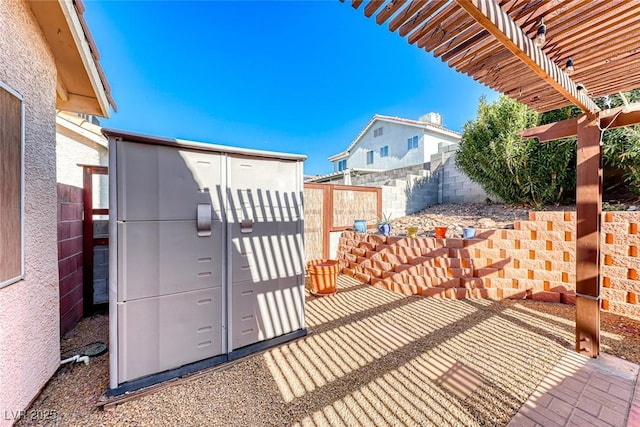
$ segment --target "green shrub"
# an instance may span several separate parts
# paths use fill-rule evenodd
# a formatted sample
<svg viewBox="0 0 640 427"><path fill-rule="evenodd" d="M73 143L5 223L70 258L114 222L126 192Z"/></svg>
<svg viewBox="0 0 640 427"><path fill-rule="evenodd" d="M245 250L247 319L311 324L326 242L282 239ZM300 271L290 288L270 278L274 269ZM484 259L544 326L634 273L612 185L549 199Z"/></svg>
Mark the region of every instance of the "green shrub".
<svg viewBox="0 0 640 427"><path fill-rule="evenodd" d="M634 193L640 194L640 126L635 126L606 130L603 136L603 156L605 164L619 168L623 170L626 183ZM626 93L626 97L629 102L640 102L640 90L637 89L630 92ZM623 101L619 95L610 96L610 109L623 105ZM600 108L605 108L603 99L596 100Z"/></svg>
<svg viewBox="0 0 640 427"><path fill-rule="evenodd" d="M465 123L459 151L456 158L456 165L472 179L482 185L487 193L498 197L508 203L524 204L538 207L552 203L563 203L571 200L575 195L576 163L576 149L575 138L545 143L540 143L536 140L520 138L517 134L521 130L536 126L540 123L541 117L537 112L502 95L496 102L489 105L483 97L479 103L477 119ZM568 115L572 113L559 111L556 116ZM550 121L558 120L551 116Z"/></svg>

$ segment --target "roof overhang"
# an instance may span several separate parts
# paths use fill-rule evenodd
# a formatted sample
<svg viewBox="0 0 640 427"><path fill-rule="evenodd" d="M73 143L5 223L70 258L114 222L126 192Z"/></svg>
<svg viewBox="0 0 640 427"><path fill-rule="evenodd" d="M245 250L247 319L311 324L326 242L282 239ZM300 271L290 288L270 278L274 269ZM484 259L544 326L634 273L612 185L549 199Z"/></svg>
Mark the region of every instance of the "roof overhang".
<svg viewBox="0 0 640 427"><path fill-rule="evenodd" d="M339 153L329 157L328 160L332 162L336 161L341 160L348 157L348 151L344 151L344 152Z"/></svg>
<svg viewBox="0 0 640 427"><path fill-rule="evenodd" d="M108 149L108 144L107 140L101 131L101 127L91 123L85 119L77 116L73 116L71 113L59 112L56 116L56 126L76 135L87 139L103 147Z"/></svg>
<svg viewBox="0 0 640 427"><path fill-rule="evenodd" d="M57 109L89 114L104 117L108 117L110 113L110 105L116 112L117 108L110 94L110 88L99 63L99 55L97 49L82 15L84 8L80 0L53 0L49 1L29 0L32 11L53 54L57 70L57 94L56 105Z"/></svg>

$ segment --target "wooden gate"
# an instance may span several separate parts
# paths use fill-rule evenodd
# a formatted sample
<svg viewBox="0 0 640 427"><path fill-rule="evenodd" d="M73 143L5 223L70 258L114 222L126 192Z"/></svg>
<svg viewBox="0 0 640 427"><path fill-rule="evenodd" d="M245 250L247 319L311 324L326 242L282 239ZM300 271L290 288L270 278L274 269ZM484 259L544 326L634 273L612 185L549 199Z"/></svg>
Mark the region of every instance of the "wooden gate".
<svg viewBox="0 0 640 427"><path fill-rule="evenodd" d="M382 216L382 189L378 187L353 186L325 184L304 183L304 213L305 227L304 231L305 249L306 260L322 258L327 259L330 255L330 244L331 232L342 231L353 228L354 220L363 219L367 221L369 227L374 227L377 219Z"/></svg>
<svg viewBox="0 0 640 427"><path fill-rule="evenodd" d="M83 303L84 316L89 316L99 310L104 310L108 306L108 302L100 302L96 304L94 296L94 282L95 248L98 245L108 245L109 240L107 235L95 236L94 227L94 215L102 215L109 216L109 208L93 208L93 179L94 175L108 175L108 167L104 166L100 166L79 164L83 169L83 202L84 206L83 215ZM107 285L107 296L108 294L108 283Z"/></svg>

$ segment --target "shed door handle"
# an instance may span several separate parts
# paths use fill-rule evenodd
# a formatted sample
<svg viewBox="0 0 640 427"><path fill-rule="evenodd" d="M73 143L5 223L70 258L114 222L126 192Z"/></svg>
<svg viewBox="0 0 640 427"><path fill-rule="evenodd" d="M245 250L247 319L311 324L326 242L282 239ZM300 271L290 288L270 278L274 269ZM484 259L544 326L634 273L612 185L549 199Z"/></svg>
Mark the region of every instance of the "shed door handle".
<svg viewBox="0 0 640 427"><path fill-rule="evenodd" d="M212 223L211 204L197 204L197 226L198 236L204 237L212 235Z"/></svg>
<svg viewBox="0 0 640 427"><path fill-rule="evenodd" d="M245 219L241 221L241 233L243 234L252 233L253 229L253 223L254 223L252 219Z"/></svg>

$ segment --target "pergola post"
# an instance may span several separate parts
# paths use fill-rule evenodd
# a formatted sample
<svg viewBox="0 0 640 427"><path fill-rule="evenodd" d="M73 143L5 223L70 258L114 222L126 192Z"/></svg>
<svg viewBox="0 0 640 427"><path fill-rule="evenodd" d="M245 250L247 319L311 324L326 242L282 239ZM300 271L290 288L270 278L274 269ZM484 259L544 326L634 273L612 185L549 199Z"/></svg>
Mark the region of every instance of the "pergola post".
<svg viewBox="0 0 640 427"><path fill-rule="evenodd" d="M577 235L576 248L576 351L592 357L597 357L599 353L600 335L600 227L602 208L602 155L600 141L599 119L597 114L584 114L578 118L577 173L577 193L576 198L577 210L576 214L577 218L576 231Z"/></svg>

